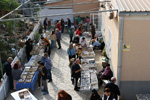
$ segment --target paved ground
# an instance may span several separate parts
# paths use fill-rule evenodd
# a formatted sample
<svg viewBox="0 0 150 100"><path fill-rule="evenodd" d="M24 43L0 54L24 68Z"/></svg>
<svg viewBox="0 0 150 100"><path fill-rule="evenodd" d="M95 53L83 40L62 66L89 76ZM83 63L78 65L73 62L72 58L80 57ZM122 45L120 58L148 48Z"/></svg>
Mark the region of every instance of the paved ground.
<svg viewBox="0 0 150 100"><path fill-rule="evenodd" d="M72 96L73 100L89 100L91 94L90 90L89 92L78 92L74 91L73 86L70 79L70 68L68 67L69 61L68 63L67 49L69 45L69 36L66 34L62 34L62 42L61 40L62 49L56 49L52 50L51 56L52 64L53 62L52 75L53 81L52 83L48 83L48 86L49 94L43 96L41 91L37 89L37 85L36 83L35 89L36 90L32 91L33 95L39 100L57 100L57 95L58 91L62 89L66 91ZM96 53L96 58L95 56L96 62L97 67L98 65L98 70L102 69L101 68L100 53L99 51L95 51ZM9 92L6 100L13 100ZM101 95L102 97L102 89L98 91Z"/></svg>

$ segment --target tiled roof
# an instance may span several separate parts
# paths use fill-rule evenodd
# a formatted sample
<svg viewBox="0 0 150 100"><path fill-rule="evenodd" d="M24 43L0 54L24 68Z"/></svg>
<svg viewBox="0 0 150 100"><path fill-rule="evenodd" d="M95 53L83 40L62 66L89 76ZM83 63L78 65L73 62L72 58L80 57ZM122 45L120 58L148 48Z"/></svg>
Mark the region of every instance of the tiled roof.
<svg viewBox="0 0 150 100"><path fill-rule="evenodd" d="M124 12L145 12L150 11L150 0L115 0L119 8L119 11Z"/></svg>

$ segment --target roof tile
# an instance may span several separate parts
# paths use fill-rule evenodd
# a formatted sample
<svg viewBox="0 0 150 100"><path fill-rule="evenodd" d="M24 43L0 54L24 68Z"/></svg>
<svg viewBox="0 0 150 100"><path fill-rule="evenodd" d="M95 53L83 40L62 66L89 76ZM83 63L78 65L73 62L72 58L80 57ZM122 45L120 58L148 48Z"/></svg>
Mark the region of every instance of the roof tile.
<svg viewBox="0 0 150 100"><path fill-rule="evenodd" d="M120 11L123 12L143 12L150 11L150 0L116 0L116 2L118 6Z"/></svg>

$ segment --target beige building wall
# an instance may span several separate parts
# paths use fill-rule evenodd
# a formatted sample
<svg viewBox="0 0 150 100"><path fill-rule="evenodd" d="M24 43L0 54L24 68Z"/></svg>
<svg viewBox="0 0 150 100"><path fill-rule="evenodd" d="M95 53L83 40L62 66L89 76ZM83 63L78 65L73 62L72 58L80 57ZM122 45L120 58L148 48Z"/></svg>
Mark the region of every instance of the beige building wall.
<svg viewBox="0 0 150 100"><path fill-rule="evenodd" d="M83 5L75 5L73 6L74 12L83 12L83 11L98 11L99 8L99 3L96 4L83 4ZM95 2L99 0L73 0L73 3ZM82 14L82 15L80 15L80 17L85 17L85 16L89 16L90 17L90 14ZM91 10L91 9L95 9L95 10ZM78 16L78 15L74 15L74 16ZM95 8L97 8L96 10Z"/></svg>
<svg viewBox="0 0 150 100"><path fill-rule="evenodd" d="M102 13L102 25L104 23L103 20L105 15L105 36L106 44L107 46L107 42L110 41L109 39L108 41L109 37L108 34L110 28L111 34L111 60L112 65L113 69L112 67L114 74L114 76L117 77L118 65L118 45L119 33L119 29L118 18L115 18L110 20L109 17L109 13L104 13L106 12Z"/></svg>
<svg viewBox="0 0 150 100"><path fill-rule="evenodd" d="M122 56L122 64L121 77L121 81L150 81L150 77L149 79L150 73L150 46L149 42L150 38L150 16L146 16L132 17L129 16L124 18L124 22L123 39L123 43L127 43L130 44L130 51L123 51Z"/></svg>

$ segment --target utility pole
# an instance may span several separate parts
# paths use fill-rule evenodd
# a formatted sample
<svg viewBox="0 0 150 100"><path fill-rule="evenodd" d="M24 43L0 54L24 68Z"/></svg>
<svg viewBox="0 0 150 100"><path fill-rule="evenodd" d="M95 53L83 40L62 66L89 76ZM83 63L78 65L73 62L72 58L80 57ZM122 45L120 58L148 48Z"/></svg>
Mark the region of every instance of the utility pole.
<svg viewBox="0 0 150 100"><path fill-rule="evenodd" d="M26 29L25 22L25 18L24 20L24 33L26 36ZM24 16L24 5L22 6L23 10L23 18ZM24 0L22 3L24 4Z"/></svg>
<svg viewBox="0 0 150 100"><path fill-rule="evenodd" d="M17 57L17 40L16 29L16 25L15 20L14 20L14 27L15 39L15 54ZM14 13L14 19L15 19L15 15Z"/></svg>

